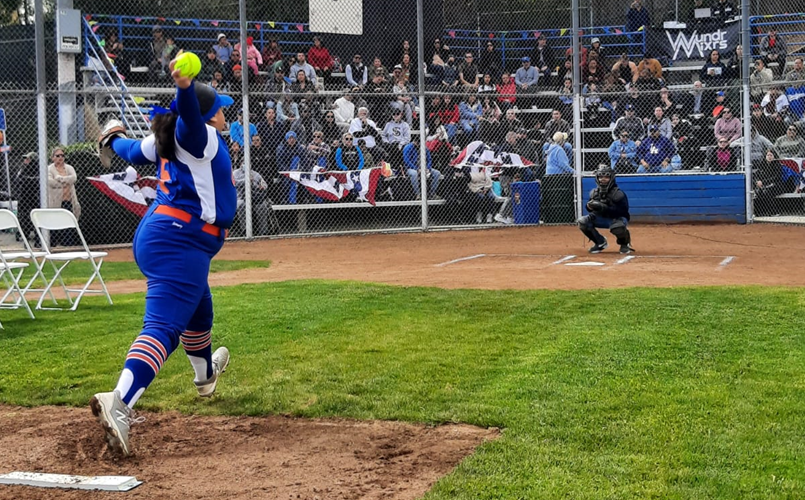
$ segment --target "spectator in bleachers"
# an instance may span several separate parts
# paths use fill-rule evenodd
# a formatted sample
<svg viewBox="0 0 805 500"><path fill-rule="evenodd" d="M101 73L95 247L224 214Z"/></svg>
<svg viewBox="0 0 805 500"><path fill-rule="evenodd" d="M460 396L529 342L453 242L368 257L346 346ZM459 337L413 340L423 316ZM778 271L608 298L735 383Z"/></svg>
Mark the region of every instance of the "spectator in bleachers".
<svg viewBox="0 0 805 500"><path fill-rule="evenodd" d="M659 102L659 106L662 108L665 115L669 115L675 111L676 106L667 87L663 87L660 89Z"/></svg>
<svg viewBox="0 0 805 500"><path fill-rule="evenodd" d="M798 158L805 157L805 140L799 133L796 125L790 124L787 129L786 134L779 137L774 144L774 149L781 158Z"/></svg>
<svg viewBox="0 0 805 500"><path fill-rule="evenodd" d="M627 53L623 53L619 59L614 64L611 71L622 85L630 84L636 81L638 73L637 65L630 61Z"/></svg>
<svg viewBox="0 0 805 500"><path fill-rule="evenodd" d="M729 142L733 142L742 136L743 127L741 121L733 115L729 107L724 107L719 118L716 121L714 128L714 134L716 138L722 137L726 137Z"/></svg>
<svg viewBox="0 0 805 500"><path fill-rule="evenodd" d="M341 146L337 148L335 155L335 165L338 169L347 171L356 170L362 170L365 164L365 160L363 152L360 146L355 145L354 141L356 140L351 133L347 132L342 137Z"/></svg>
<svg viewBox="0 0 805 500"><path fill-rule="evenodd" d="M281 67L275 67L273 73L272 78L268 80L265 87L265 92L268 94L266 98L270 101L275 102L282 98L283 94L290 91L292 84L289 84L289 79L286 78Z"/></svg>
<svg viewBox="0 0 805 500"><path fill-rule="evenodd" d="M637 72L638 76L635 81L639 78L645 68L649 69L653 77L658 80L663 80L663 69L661 63L648 52L646 52L637 67Z"/></svg>
<svg viewBox="0 0 805 500"><path fill-rule="evenodd" d="M368 82L368 70L362 61L362 56L359 54L355 54L351 63L346 66L345 70L346 80L352 89L362 90Z"/></svg>
<svg viewBox="0 0 805 500"><path fill-rule="evenodd" d="M797 186L796 182L790 178L784 182L783 179L783 166L775 154L773 150L768 150L764 159L758 162L753 162L752 168L753 176L753 185L755 197L754 207L756 216L767 216L776 215L780 213L777 209L777 201L776 197L782 194L794 192Z"/></svg>
<svg viewBox="0 0 805 500"><path fill-rule="evenodd" d="M566 55L563 65L559 68L557 72L557 76L563 80L570 79L572 80L573 76L573 64L572 57Z"/></svg>
<svg viewBox="0 0 805 500"><path fill-rule="evenodd" d="M728 79L728 71L726 66L721 60L721 56L718 50L713 49L710 53L709 59L704 64L699 73L700 81L708 87L718 87L726 84Z"/></svg>
<svg viewBox="0 0 805 500"><path fill-rule="evenodd" d="M545 175L573 174L574 170L570 165L570 158L572 154L572 148L567 142L568 134L556 131L551 138L553 142L545 144L544 149L545 167L546 165Z"/></svg>
<svg viewBox="0 0 805 500"><path fill-rule="evenodd" d="M514 132L521 136L526 132L523 122L517 118L516 112L514 109L510 109L505 112L502 119L500 122L501 135L505 136L506 133L510 132ZM501 140L496 142L502 142ZM561 115L559 117L561 120Z"/></svg>
<svg viewBox="0 0 805 500"><path fill-rule="evenodd" d="M263 65L263 60L260 52L254 45L254 38L250 36L246 38L246 58L247 56L246 64L251 69L254 76L259 76L259 67ZM241 52L240 42L234 45L234 52Z"/></svg>
<svg viewBox="0 0 805 500"><path fill-rule="evenodd" d="M416 84L418 76L417 75L417 70L416 66L412 63L412 59L409 54L405 54L402 59L402 63L399 65L401 70L402 76L406 84Z"/></svg>
<svg viewBox="0 0 805 500"><path fill-rule="evenodd" d="M786 80L790 82L800 82L800 84L805 83L805 70L803 67L803 57L797 57L794 61L794 66L793 70L786 75Z"/></svg>
<svg viewBox="0 0 805 500"><path fill-rule="evenodd" d="M103 48L108 58L115 66L116 71L126 79L130 74L130 62L126 56L122 42L119 39L116 30L112 29L105 36L103 40Z"/></svg>
<svg viewBox="0 0 805 500"><path fill-rule="evenodd" d="M223 71L216 71L213 73L213 77L210 82L210 86L220 93L226 91L226 82L224 78L224 74Z"/></svg>
<svg viewBox="0 0 805 500"><path fill-rule="evenodd" d="M307 80L307 76L304 70L300 69L295 76L295 80L290 87L290 92L293 94L296 101L304 100L308 102L308 104L313 105L314 100L313 95L317 93L317 88Z"/></svg>
<svg viewBox="0 0 805 500"><path fill-rule="evenodd" d="M298 104L294 101L293 96L289 93L284 93L279 101L278 99L275 107L277 115L277 120L290 128L294 126L294 122L298 121L300 118Z"/></svg>
<svg viewBox="0 0 805 500"><path fill-rule="evenodd" d="M238 119L230 124L230 139L238 144L242 148L244 145L245 139L243 119L243 110L241 109L238 114ZM257 135L257 129L253 122L249 124L250 143L251 145L251 138Z"/></svg>
<svg viewBox="0 0 805 500"><path fill-rule="evenodd" d="M686 115L702 115L709 111L709 107L707 103L708 99L703 86L702 82L698 80L694 82L692 90L680 95L680 99L683 111Z"/></svg>
<svg viewBox="0 0 805 500"><path fill-rule="evenodd" d="M479 127L479 131L482 140L487 141L491 134L492 142L496 143L500 141L496 136L501 127L500 119L503 114L496 102L495 97L487 94L481 97L483 111L483 115L480 120ZM487 131L484 129L490 129Z"/></svg>
<svg viewBox="0 0 805 500"><path fill-rule="evenodd" d="M324 134L322 130L315 130L312 134L311 141L305 149L304 166L305 170L312 171L315 167L319 167L325 170L329 167L328 162L331 155L331 148L324 139Z"/></svg>
<svg viewBox="0 0 805 500"><path fill-rule="evenodd" d="M478 65L479 71L482 75L489 74L496 78L501 72L502 68L501 63L501 55L496 51L492 41L487 41L485 50L481 52Z"/></svg>
<svg viewBox="0 0 805 500"><path fill-rule="evenodd" d="M539 72L535 67L531 66L530 57L527 56L522 58L522 64L515 74L515 81L518 91L521 96L524 94L533 94L537 92L537 88L539 77ZM525 107L532 106L535 101L529 98L521 97L521 102Z"/></svg>
<svg viewBox="0 0 805 500"><path fill-rule="evenodd" d="M757 59L755 62L755 67L750 76L750 93L754 101L757 102L761 101L763 97L769 89L769 86L772 82L774 78L771 69L767 68L763 59Z"/></svg>
<svg viewBox="0 0 805 500"><path fill-rule="evenodd" d="M593 84L598 84L602 83L605 71L599 66L599 59L591 58L588 62L588 64L582 68L582 81L586 84L595 83Z"/></svg>
<svg viewBox="0 0 805 500"><path fill-rule="evenodd" d="M397 108L392 110L392 119L386 123L381 133L384 148L388 154L388 160L394 168L402 165L402 148L411 141L411 129L409 124L403 120L403 113L401 109Z"/></svg>
<svg viewBox="0 0 805 500"><path fill-rule="evenodd" d="M271 74L275 71L274 65L278 63L283 64L283 58L281 50L276 39L270 39L267 46L265 46L261 54L264 68Z"/></svg>
<svg viewBox="0 0 805 500"><path fill-rule="evenodd" d="M348 88L343 91L342 97L336 99L333 105L333 111L336 125L340 128L344 130L348 129L352 121L355 117L355 111L354 94L352 93L352 89Z"/></svg>
<svg viewBox="0 0 805 500"><path fill-rule="evenodd" d="M211 82L214 78L215 72L221 72L223 75L224 69L223 63L217 59L216 53L214 48L209 48L206 53L206 57L202 59L202 67L198 77L199 80L205 82Z"/></svg>
<svg viewBox="0 0 805 500"><path fill-rule="evenodd" d="M240 52L232 52L228 61L224 63L224 78L227 83L231 83L234 79L234 67L237 66L242 70L241 60L241 56Z"/></svg>
<svg viewBox="0 0 805 500"><path fill-rule="evenodd" d="M690 167L702 164L696 160L700 157L699 152L699 145L695 139L693 126L690 121L682 118L677 112L672 115L671 121L673 128L673 139L677 152L680 156L683 165Z"/></svg>
<svg viewBox="0 0 805 500"><path fill-rule="evenodd" d="M472 198L471 209L476 212L476 223L482 223L486 214L486 223L491 223L493 219L493 213L495 210L495 203L496 197L492 189L493 185L493 181L491 175L491 168L482 166L467 165L461 168L465 178L469 179L467 186Z"/></svg>
<svg viewBox="0 0 805 500"><path fill-rule="evenodd" d="M717 148L708 148L708 154L707 163L709 171L734 171L738 169L740 152L730 146L730 142L724 135L717 138Z"/></svg>
<svg viewBox="0 0 805 500"><path fill-rule="evenodd" d="M666 117L662 107L656 106L654 109L654 115L649 119L645 119L644 122L650 131L654 125L660 131L661 135L668 139L673 138L673 128L670 119Z"/></svg>
<svg viewBox="0 0 805 500"><path fill-rule="evenodd" d="M441 106L438 111L439 116L442 124L446 129L448 133L448 139L452 141L457 131L460 121L460 110L457 104L453 102L453 97L451 93L446 93L443 97Z"/></svg>
<svg viewBox="0 0 805 500"><path fill-rule="evenodd" d="M223 64L228 62L234 49L227 39L226 35L220 32L217 37L217 43L212 46L218 60Z"/></svg>
<svg viewBox="0 0 805 500"><path fill-rule="evenodd" d="M291 66L289 76L294 83L297 75L300 70L304 71L307 79L313 86L317 85L317 81L316 72L310 64L306 62L306 54L299 52L296 57L296 62Z"/></svg>
<svg viewBox="0 0 805 500"><path fill-rule="evenodd" d="M560 109L564 113L569 115L573 112L574 94L572 78L566 78L563 79L563 84L558 91L558 96L557 109Z"/></svg>
<svg viewBox="0 0 805 500"><path fill-rule="evenodd" d="M227 90L229 93L238 95L242 94L242 66L239 64L237 64L232 67L232 75L230 80L227 84Z"/></svg>
<svg viewBox="0 0 805 500"><path fill-rule="evenodd" d="M296 133L293 131L288 131L285 135L285 141L278 148L276 154L277 167L279 172L284 172L301 170L304 164L305 150L298 142ZM273 200L281 204L295 204L298 200L297 194L299 185L295 182L286 177L282 177L282 187L278 196L279 200Z"/></svg>
<svg viewBox="0 0 805 500"><path fill-rule="evenodd" d="M619 174L628 173L635 173L637 169L637 145L630 137L629 131L621 129L619 133L619 137L613 142L609 148L608 153L612 167Z"/></svg>
<svg viewBox="0 0 805 500"><path fill-rule="evenodd" d="M587 111L585 117L585 121L591 123L596 123L598 120L599 107L601 107L602 103L601 97L598 91L597 83L591 82L584 85L582 89L582 96L584 100L584 105Z"/></svg>
<svg viewBox="0 0 805 500"><path fill-rule="evenodd" d="M434 39L433 46L432 59L433 61L440 60L442 65L446 62L450 53L450 50L448 46L442 44L442 40L438 37Z"/></svg>
<svg viewBox="0 0 805 500"><path fill-rule="evenodd" d="M650 25L650 16L648 12L642 4L641 0L635 0L630 6L626 16L626 32L631 33L641 31L641 29L647 29Z"/></svg>
<svg viewBox="0 0 805 500"><path fill-rule="evenodd" d="M368 80L376 84L384 84L388 82L390 77L387 69L383 66L380 57L374 57L372 66L368 70Z"/></svg>
<svg viewBox="0 0 805 500"><path fill-rule="evenodd" d="M599 62L604 62L609 54L609 50L602 46L599 38L596 37L591 40L591 45L588 54L594 52L598 55Z"/></svg>
<svg viewBox="0 0 805 500"><path fill-rule="evenodd" d="M633 85L646 94L651 99L646 99L654 102L658 102L658 96L655 94L663 87L663 82L655 77L651 71L647 68L643 68L640 72L637 80Z"/></svg>
<svg viewBox="0 0 805 500"><path fill-rule="evenodd" d="M742 45L737 45L734 52L731 56L727 65L727 75L728 79L733 80L738 80L742 78L742 74L743 50Z"/></svg>
<svg viewBox="0 0 805 500"><path fill-rule="evenodd" d="M400 64L406 54L409 58L413 56L414 52L409 41L410 40L403 40L402 44L397 54L393 54L391 60L395 61L399 61Z"/></svg>
<svg viewBox="0 0 805 500"><path fill-rule="evenodd" d="M751 121L752 127L756 128L763 136L770 137L778 137L783 134L777 132L780 130L785 130L785 128L781 128L780 125L784 127L787 126L780 116L779 119L779 125L776 118L774 118L765 114L761 104L753 102L751 112Z"/></svg>
<svg viewBox="0 0 805 500"><path fill-rule="evenodd" d="M299 103L299 111L300 117L297 123L291 128L297 132L298 141L304 146L311 142L313 133L316 131L321 130L321 126L314 115L311 106L305 102Z"/></svg>
<svg viewBox="0 0 805 500"><path fill-rule="evenodd" d="M622 132L628 132L630 139L635 141L636 145L639 145L641 140L645 134L645 129L642 120L635 115L635 108L634 104L628 103L624 107L625 111L625 115L617 120L613 132L613 139L618 140L621 136Z"/></svg>
<svg viewBox="0 0 805 500"><path fill-rule="evenodd" d="M790 105L790 102L787 95L780 86L772 86L768 91L763 98L760 103L764 110L764 113L772 117L783 116Z"/></svg>
<svg viewBox="0 0 805 500"><path fill-rule="evenodd" d="M412 89L407 85L405 81L401 79L396 83L392 89L394 96L394 100L391 101L390 106L394 109L400 110L404 113L406 122L410 125L412 124L413 116L413 111L417 103L413 95Z"/></svg>
<svg viewBox="0 0 805 500"><path fill-rule="evenodd" d="M716 0L713 5L711 9L711 14L713 18L719 20L723 22L731 19L737 14L734 6L730 0Z"/></svg>
<svg viewBox="0 0 805 500"><path fill-rule="evenodd" d="M649 125L649 135L641 143L637 150L640 166L636 173L667 173L672 171L671 160L675 153L674 146L671 140L662 134L659 126L655 124Z"/></svg>
<svg viewBox="0 0 805 500"><path fill-rule="evenodd" d="M420 137L417 133L408 144L403 147L402 153L405 171L411 183L416 199L421 199L420 180L419 176L420 164L419 160L420 150ZM428 199L442 199L436 194L441 178L441 172L433 168L431 151L425 147L427 171L429 179Z"/></svg>
<svg viewBox="0 0 805 500"><path fill-rule="evenodd" d="M156 78L162 70L162 56L166 43L161 26L156 25L152 29L152 39L150 42L151 62L149 64L149 74L152 80Z"/></svg>
<svg viewBox="0 0 805 500"><path fill-rule="evenodd" d="M516 105L516 85L513 78L506 72L503 72L501 79L501 83L496 85L495 89L498 96L498 102L501 109L504 112Z"/></svg>
<svg viewBox="0 0 805 500"><path fill-rule="evenodd" d="M458 68L456 67L454 54L450 54L445 65L442 70L441 83L443 87L447 90L457 86L459 84L458 75Z"/></svg>
<svg viewBox="0 0 805 500"><path fill-rule="evenodd" d="M753 127L751 131L750 154L750 160L753 165L757 162L762 161L765 157L767 151L774 149L773 145L766 137L762 135ZM739 148L743 146L740 139L730 144L731 147Z"/></svg>
<svg viewBox="0 0 805 500"><path fill-rule="evenodd" d="M381 146L377 144L377 139L381 138L381 132L374 121L369 118L369 109L362 107L358 109L357 117L350 123L349 133L353 136L355 145L359 146L362 142L365 147L362 152L371 154L373 158L373 164L387 156L385 151Z"/></svg>
<svg viewBox="0 0 805 500"><path fill-rule="evenodd" d="M648 116L652 108L649 102L654 98L650 95L640 93L636 85L628 85L626 95L622 98L621 103L624 107L628 104L631 104L635 115L641 119Z"/></svg>
<svg viewBox="0 0 805 500"><path fill-rule="evenodd" d="M269 213L271 200L269 194L269 185L261 174L254 169L250 169L249 175L251 187L251 203L252 207L251 211L254 223L254 235L264 235L269 234ZM237 207L235 220L233 223L233 231L238 235L245 235L245 196L246 174L242 163L233 170L232 174L237 193Z"/></svg>
<svg viewBox="0 0 805 500"><path fill-rule="evenodd" d="M700 18L696 18L695 11L698 9L702 9L707 8L704 4L704 0L694 0L693 4L690 8L685 22L688 27L694 27L699 26L707 22L711 19L710 17Z"/></svg>
<svg viewBox="0 0 805 500"><path fill-rule="evenodd" d="M265 168L260 170L261 175L273 185L277 183L276 153L277 149L284 140L285 135L288 130L287 125L277 121L276 116L276 111L273 106L267 108L265 112L265 119L256 125L257 134L260 138L264 152L264 162ZM254 167L258 169L260 165Z"/></svg>
<svg viewBox="0 0 805 500"><path fill-rule="evenodd" d="M710 117L711 123L715 123L715 122L720 116L723 110L728 104L726 101L726 93L721 90L716 92L715 96L715 100L709 104L710 111L707 115Z"/></svg>
<svg viewBox="0 0 805 500"><path fill-rule="evenodd" d="M179 50L175 42L175 39L171 36L165 36L165 44L162 50L162 56L160 60L161 64L161 68L160 77L168 74L169 66L170 61L175 58Z"/></svg>
<svg viewBox="0 0 805 500"><path fill-rule="evenodd" d="M478 68L474 61L474 55L470 52L466 52L464 58L464 62L458 66L458 75L459 83L465 87L465 89L474 91L478 86L480 77Z"/></svg>
<svg viewBox="0 0 805 500"><path fill-rule="evenodd" d="M337 148L343 132L346 128L339 127L335 120L335 111L329 110L324 113L321 125L321 129L325 143L329 144L333 150Z"/></svg>
<svg viewBox="0 0 805 500"><path fill-rule="evenodd" d="M475 93L469 93L459 105L460 119L460 123L464 133L463 141L467 144L475 140L478 132L480 118L483 116L483 111L482 104L479 102Z"/></svg>
<svg viewBox="0 0 805 500"><path fill-rule="evenodd" d="M777 74L781 77L785 74L786 64L787 49L785 41L778 35L776 29L772 28L765 37L761 39L759 50L765 64L777 63Z"/></svg>
<svg viewBox="0 0 805 500"><path fill-rule="evenodd" d="M452 152L454 147L450 144L446 128L442 125L440 117L437 113L430 117L427 126L427 130L426 145L433 155L435 165L437 169L442 169L448 167Z"/></svg>
<svg viewBox="0 0 805 500"><path fill-rule="evenodd" d="M497 90L495 85L491 74L485 73L480 84L478 88L478 95L496 93Z"/></svg>
<svg viewBox="0 0 805 500"><path fill-rule="evenodd" d="M540 73L544 85L551 84L552 77L551 74L556 68L555 58L552 49L547 44L547 39L544 34L540 34L535 48L531 57L532 63Z"/></svg>
<svg viewBox="0 0 805 500"><path fill-rule="evenodd" d="M484 116L481 118L479 126L479 139L488 144L499 144L503 142L506 134L510 129L520 130L523 126L516 118L514 110L508 110L501 121L493 110L487 112L485 108Z"/></svg>
<svg viewBox="0 0 805 500"><path fill-rule="evenodd" d="M588 56L589 52L587 48L582 45L582 41L580 38L579 43L580 62L582 67L587 66ZM571 46L566 49L565 54L566 59L570 60L572 65L572 59L573 51Z"/></svg>
<svg viewBox="0 0 805 500"><path fill-rule="evenodd" d="M317 75L326 79L330 77L334 62L332 57L328 49L322 45L320 37L314 35L313 42L314 46L310 48L307 55L307 59L312 66Z"/></svg>

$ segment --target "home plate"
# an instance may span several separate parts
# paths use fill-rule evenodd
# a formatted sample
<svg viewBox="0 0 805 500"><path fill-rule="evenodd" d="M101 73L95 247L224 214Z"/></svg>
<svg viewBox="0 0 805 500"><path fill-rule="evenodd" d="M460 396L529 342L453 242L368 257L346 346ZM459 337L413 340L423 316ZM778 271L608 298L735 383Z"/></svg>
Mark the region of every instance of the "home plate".
<svg viewBox="0 0 805 500"><path fill-rule="evenodd" d="M56 488L114 491L128 491L143 483L132 476L84 476L23 472L16 471L6 474L0 475L0 484Z"/></svg>
<svg viewBox="0 0 805 500"><path fill-rule="evenodd" d="M583 261L585 262L580 262L566 263L563 265L568 266L604 266L605 264L604 262L588 261Z"/></svg>

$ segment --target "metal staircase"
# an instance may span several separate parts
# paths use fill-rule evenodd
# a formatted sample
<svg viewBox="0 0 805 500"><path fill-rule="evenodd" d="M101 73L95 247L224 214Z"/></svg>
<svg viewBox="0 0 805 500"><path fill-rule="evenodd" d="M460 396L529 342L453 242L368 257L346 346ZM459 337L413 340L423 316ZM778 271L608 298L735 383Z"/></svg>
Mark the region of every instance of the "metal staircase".
<svg viewBox="0 0 805 500"><path fill-rule="evenodd" d="M87 60L84 68L84 89L95 95L95 110L98 116L100 127L108 119L113 117L121 120L125 125L129 135L135 138L143 138L150 134L150 121L148 117L149 110L143 106L143 99L132 95L116 68L112 60L108 57L101 41L93 31L87 20L84 18L85 42L87 49Z"/></svg>

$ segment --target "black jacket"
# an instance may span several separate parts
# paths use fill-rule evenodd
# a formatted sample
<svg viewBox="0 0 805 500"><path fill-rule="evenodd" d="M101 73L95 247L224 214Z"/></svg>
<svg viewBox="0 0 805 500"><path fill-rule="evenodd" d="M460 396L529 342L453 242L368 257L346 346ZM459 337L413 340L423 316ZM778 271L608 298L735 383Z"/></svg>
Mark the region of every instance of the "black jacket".
<svg viewBox="0 0 805 500"><path fill-rule="evenodd" d="M590 200L599 201L605 205L604 209L600 211L592 212L596 216L613 219L622 217L630 221L629 205L628 198L625 192L621 190L614 180L605 194L599 187L594 188L590 193Z"/></svg>

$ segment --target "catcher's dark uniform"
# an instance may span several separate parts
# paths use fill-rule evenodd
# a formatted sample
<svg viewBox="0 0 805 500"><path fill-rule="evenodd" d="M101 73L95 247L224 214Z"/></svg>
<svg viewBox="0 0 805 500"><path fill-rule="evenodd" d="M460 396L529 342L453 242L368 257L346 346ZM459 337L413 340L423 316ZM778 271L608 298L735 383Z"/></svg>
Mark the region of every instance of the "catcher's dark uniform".
<svg viewBox="0 0 805 500"><path fill-rule="evenodd" d="M589 215L582 217L577 221L582 232L595 244L589 251L593 253L599 253L607 247L607 240L595 228L609 229L612 234L616 236L621 253L630 253L634 251L631 247L630 233L628 229L628 225L630 218L628 197L619 187L615 181L615 171L608 166L601 166L596 173L596 183L599 185L590 192L590 200L587 204ZM602 181L608 178L607 182Z"/></svg>

